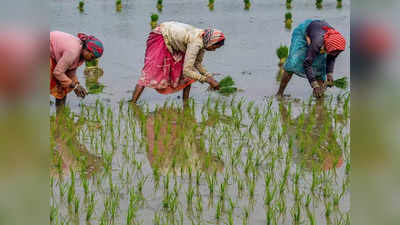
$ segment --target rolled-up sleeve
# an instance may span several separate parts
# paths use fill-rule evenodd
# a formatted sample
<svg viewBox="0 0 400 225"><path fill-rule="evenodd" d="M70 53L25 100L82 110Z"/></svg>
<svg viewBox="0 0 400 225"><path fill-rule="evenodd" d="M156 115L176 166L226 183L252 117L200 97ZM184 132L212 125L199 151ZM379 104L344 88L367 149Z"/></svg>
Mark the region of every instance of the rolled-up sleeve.
<svg viewBox="0 0 400 225"><path fill-rule="evenodd" d="M202 49L201 44L194 42L196 43L190 43L187 45L187 49L185 55L183 70L183 74L188 77L197 80L201 82L204 82L207 78L208 77L204 75L198 70L198 66L196 63L198 55L201 54Z"/></svg>
<svg viewBox="0 0 400 225"><path fill-rule="evenodd" d="M73 64L74 60L74 55L69 53L64 53L64 54L57 63L57 64L53 72L54 77L60 82L63 87L68 87L71 85L72 81L67 75L66 72L67 72L69 67Z"/></svg>

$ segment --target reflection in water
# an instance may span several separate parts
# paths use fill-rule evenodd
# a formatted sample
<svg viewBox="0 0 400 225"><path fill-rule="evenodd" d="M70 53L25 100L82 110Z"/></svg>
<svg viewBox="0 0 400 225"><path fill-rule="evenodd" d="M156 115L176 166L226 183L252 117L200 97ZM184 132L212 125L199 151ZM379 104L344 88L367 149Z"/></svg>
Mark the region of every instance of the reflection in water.
<svg viewBox="0 0 400 225"><path fill-rule="evenodd" d="M74 122L74 118L67 108L63 107L58 109L56 116L51 116L50 121L50 126L52 138L51 137L52 154L53 154L50 174L52 177L59 176L70 176L70 170L79 170L83 174L90 176L94 173L99 170L102 164L101 158L90 153L85 145L81 144L77 138L79 129L85 121L80 121Z"/></svg>
<svg viewBox="0 0 400 225"><path fill-rule="evenodd" d="M295 161L309 169L318 169L329 170L335 168L340 168L343 164L343 151L339 145L337 139L332 123L333 119L323 101L324 100L318 101L314 104L307 105L301 114L293 120L290 115L290 105L282 100L280 100L280 112L283 126L292 142L293 156L294 154Z"/></svg>
<svg viewBox="0 0 400 225"><path fill-rule="evenodd" d="M91 67L86 67L84 71L85 77L85 85L89 94L97 94L102 93L105 86L98 81L100 77L102 77L104 72L103 71L100 67L94 66L89 66Z"/></svg>
<svg viewBox="0 0 400 225"><path fill-rule="evenodd" d="M171 172L179 175L186 172L192 173L200 170L211 173L215 171L220 172L223 170L223 162L210 152L207 151L202 135L206 127L214 125L219 120L215 114L211 119L201 123L197 123L193 113L189 110L178 109L173 106L169 106L158 109L146 115L136 106L135 111L136 116L140 117L145 129L144 133L147 144L147 156L153 170L158 170L161 174L165 175Z"/></svg>

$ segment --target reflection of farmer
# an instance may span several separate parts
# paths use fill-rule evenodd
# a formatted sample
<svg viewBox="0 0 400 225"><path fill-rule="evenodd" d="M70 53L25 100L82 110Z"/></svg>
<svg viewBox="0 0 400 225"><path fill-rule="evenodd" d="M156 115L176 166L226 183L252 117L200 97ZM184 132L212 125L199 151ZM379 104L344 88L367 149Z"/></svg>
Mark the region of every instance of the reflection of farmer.
<svg viewBox="0 0 400 225"><path fill-rule="evenodd" d="M50 94L56 98L56 105L64 105L66 100L66 95L73 90L77 96L84 98L87 94L87 93L84 87L80 85L76 75L76 69L85 61L90 61L101 56L103 53L103 45L101 41L94 37L79 33L78 37L59 31L50 32Z"/></svg>
<svg viewBox="0 0 400 225"><path fill-rule="evenodd" d="M169 172L173 172L180 173L182 170L187 172L189 168L194 172L197 170L202 170L206 172L211 172L223 170L223 162L219 160L213 155L206 151L204 144L200 141L201 131L201 126L195 120L194 115L172 107L168 107L156 111L148 115L144 115L139 108L135 108L135 112L137 117L146 116L145 122L145 136L148 147L148 158L152 167L159 169L161 173L165 175ZM211 125L213 121L208 121L203 124Z"/></svg>
<svg viewBox="0 0 400 225"><path fill-rule="evenodd" d="M224 45L225 36L221 31L214 29L199 29L186 24L175 22L164 22L154 29L150 34L147 41L147 47L145 57L145 62L141 76L135 89L132 98L132 102L136 103L145 87L155 88L160 94L168 94L176 92L183 89L183 100L185 104L189 96L191 84L196 81L206 82L214 89L218 88L218 82L214 80L211 74L203 67L202 63L205 51L213 51Z"/></svg>
<svg viewBox="0 0 400 225"><path fill-rule="evenodd" d="M293 31L289 55L284 66L285 72L281 81L280 87L277 95L282 96L288 83L292 77L293 73L301 77L306 77L313 89L313 95L316 97L322 97L325 89L324 84L325 80L328 87L333 86L333 75L335 61L338 55L345 50L346 42L343 36L337 31L324 21L316 20L308 20L301 24Z"/></svg>
<svg viewBox="0 0 400 225"><path fill-rule="evenodd" d="M56 116L51 118L50 123L51 133L54 146L52 166L51 171L50 169L51 176L61 175L60 172L64 175L68 175L71 169L80 169L85 168L85 171L89 176L99 169L102 162L100 158L90 153L86 147L86 146L80 143L77 137L78 131L79 133L78 126L80 125L71 122L72 119L66 113L61 110L60 109Z"/></svg>
<svg viewBox="0 0 400 225"><path fill-rule="evenodd" d="M334 167L338 168L343 165L342 150L337 142L332 126L332 120L323 102L319 101L313 106L309 106L307 114L299 116L295 119L291 119L284 102L280 101L280 112L283 126L287 126L287 133L289 138L294 137L293 144L294 154L300 163L305 163L306 166L326 170L333 169Z"/></svg>

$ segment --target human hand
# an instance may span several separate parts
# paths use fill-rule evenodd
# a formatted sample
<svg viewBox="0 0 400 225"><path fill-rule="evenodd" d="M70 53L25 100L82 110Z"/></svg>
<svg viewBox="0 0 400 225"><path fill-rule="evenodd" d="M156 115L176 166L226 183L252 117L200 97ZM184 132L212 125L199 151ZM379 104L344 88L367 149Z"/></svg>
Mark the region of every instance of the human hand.
<svg viewBox="0 0 400 225"><path fill-rule="evenodd" d="M319 98L323 97L325 89L323 88L325 87L321 87L317 81L313 81L311 85L313 89L313 96L317 98Z"/></svg>
<svg viewBox="0 0 400 225"><path fill-rule="evenodd" d="M85 98L88 93L84 87L79 84L78 83L74 90L75 93L78 97Z"/></svg>
<svg viewBox="0 0 400 225"><path fill-rule="evenodd" d="M333 75L332 74L328 74L327 76L326 85L328 87L333 87L334 86L334 82Z"/></svg>
<svg viewBox="0 0 400 225"><path fill-rule="evenodd" d="M219 90L219 84L213 77L209 76L208 78L207 76L206 82L209 83L211 89L214 90Z"/></svg>

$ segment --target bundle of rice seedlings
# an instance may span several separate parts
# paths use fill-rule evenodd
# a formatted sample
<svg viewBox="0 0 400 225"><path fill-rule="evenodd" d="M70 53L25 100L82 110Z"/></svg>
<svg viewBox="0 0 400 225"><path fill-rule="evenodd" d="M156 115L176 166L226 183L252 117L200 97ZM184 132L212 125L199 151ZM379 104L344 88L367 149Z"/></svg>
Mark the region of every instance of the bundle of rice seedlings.
<svg viewBox="0 0 400 225"><path fill-rule="evenodd" d="M348 81L347 77L344 77L334 80L334 86L341 89L347 89L348 85Z"/></svg>
<svg viewBox="0 0 400 225"><path fill-rule="evenodd" d="M232 78L233 77L228 76L224 78L219 82L219 88L218 92L221 94L228 95L233 93L237 91L237 89L238 88L234 87L235 83Z"/></svg>

